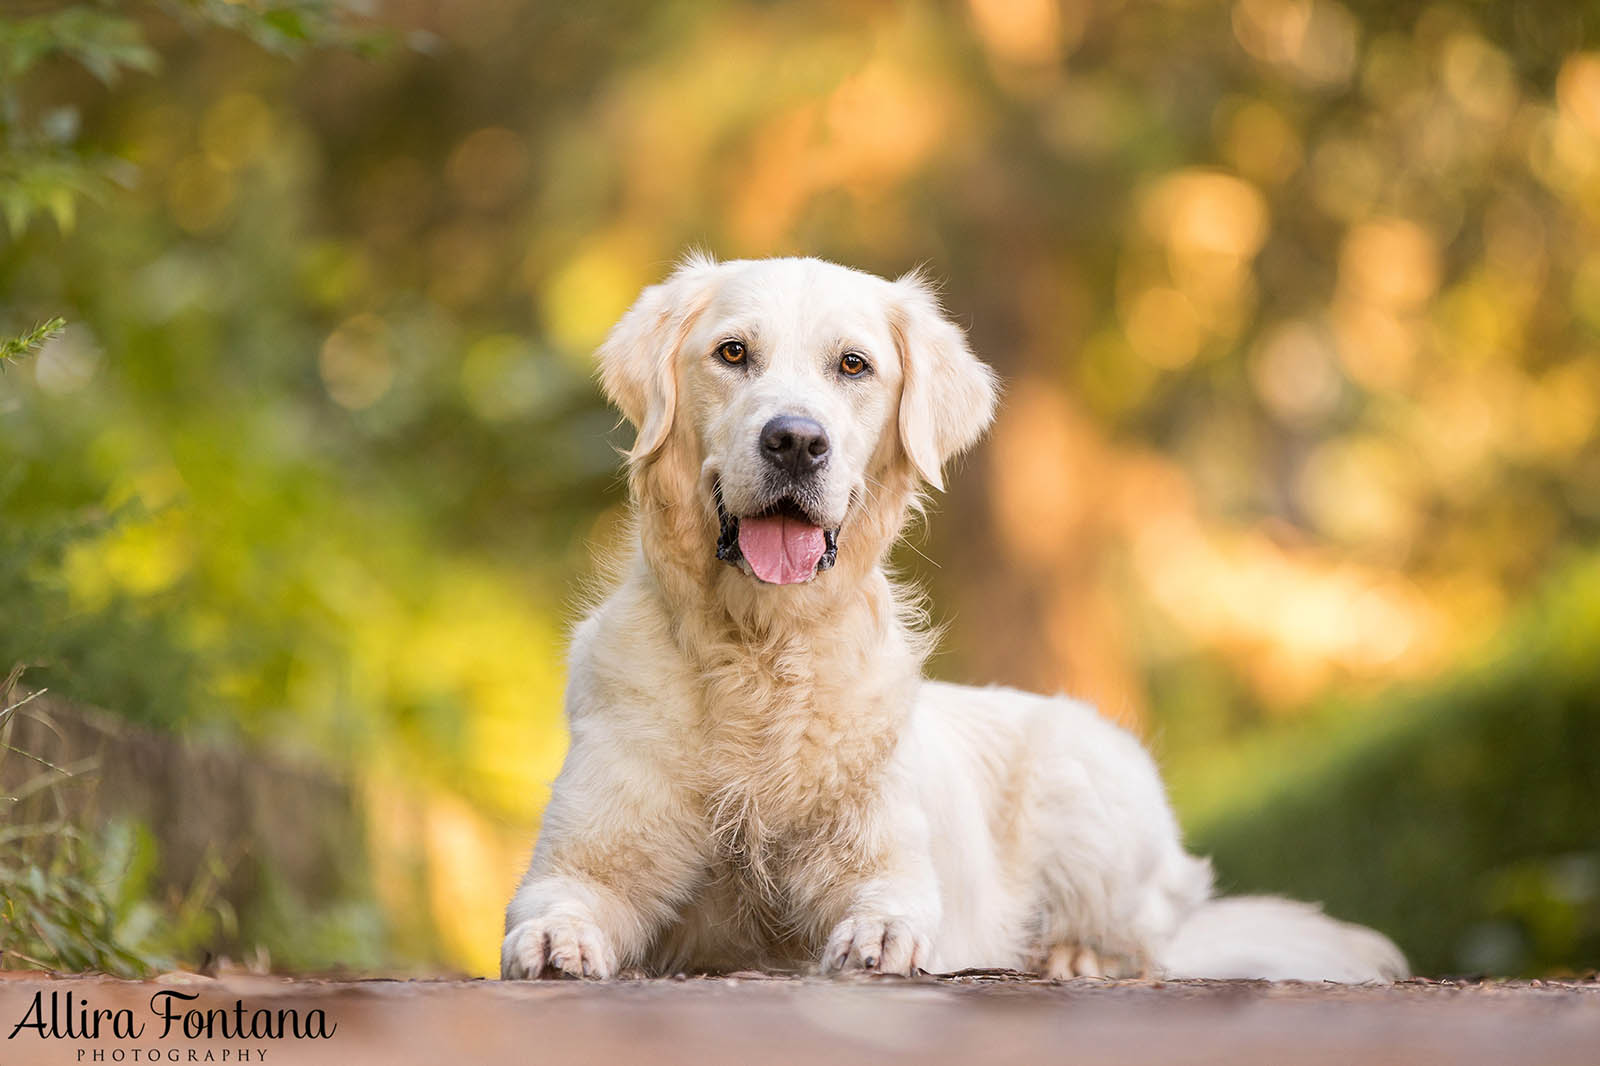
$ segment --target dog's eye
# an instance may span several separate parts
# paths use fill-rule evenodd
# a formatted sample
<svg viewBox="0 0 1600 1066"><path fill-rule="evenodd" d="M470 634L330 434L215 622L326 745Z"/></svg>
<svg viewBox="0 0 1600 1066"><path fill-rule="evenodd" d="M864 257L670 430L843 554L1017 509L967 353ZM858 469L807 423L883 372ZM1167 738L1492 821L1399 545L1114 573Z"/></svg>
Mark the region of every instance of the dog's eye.
<svg viewBox="0 0 1600 1066"><path fill-rule="evenodd" d="M846 352L841 358L839 366L841 372L850 377L858 376L870 368L865 358L857 352Z"/></svg>
<svg viewBox="0 0 1600 1066"><path fill-rule="evenodd" d="M729 340L723 342L718 348L716 353L721 360L728 365L737 366L744 364L747 354L745 345L741 342L734 340Z"/></svg>

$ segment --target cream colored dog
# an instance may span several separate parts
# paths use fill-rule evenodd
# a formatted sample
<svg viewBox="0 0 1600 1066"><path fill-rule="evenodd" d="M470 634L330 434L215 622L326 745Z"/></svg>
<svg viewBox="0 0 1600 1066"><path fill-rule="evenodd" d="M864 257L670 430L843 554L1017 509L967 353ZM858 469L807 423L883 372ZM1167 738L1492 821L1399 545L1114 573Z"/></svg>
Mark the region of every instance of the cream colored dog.
<svg viewBox="0 0 1600 1066"><path fill-rule="evenodd" d="M1272 899L1212 900L1209 864L1185 853L1156 768L1136 740L1080 703L997 688L973 689L924 680L920 671L928 642L916 610L884 571L884 560L926 485L942 489L942 466L980 437L993 416L997 383L916 275L893 282L810 258L727 262L692 256L665 282L646 290L599 351L603 389L639 431L628 459L638 544L619 586L575 631L567 703L572 738L528 872L508 909L501 968L506 978L747 969L909 972L1000 966L1052 973L1381 980L1405 974L1404 958L1379 933L1334 921L1310 906Z"/></svg>

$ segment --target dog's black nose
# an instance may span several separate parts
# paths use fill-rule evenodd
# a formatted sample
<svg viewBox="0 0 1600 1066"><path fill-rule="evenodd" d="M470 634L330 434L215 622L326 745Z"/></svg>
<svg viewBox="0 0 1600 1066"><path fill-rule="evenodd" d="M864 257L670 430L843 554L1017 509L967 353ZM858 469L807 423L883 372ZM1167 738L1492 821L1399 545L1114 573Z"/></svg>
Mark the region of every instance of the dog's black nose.
<svg viewBox="0 0 1600 1066"><path fill-rule="evenodd" d="M823 465L827 458L829 443L826 432L820 423L807 417L792 415L780 415L770 420L763 428L760 439L761 451L768 461L796 477L810 473Z"/></svg>

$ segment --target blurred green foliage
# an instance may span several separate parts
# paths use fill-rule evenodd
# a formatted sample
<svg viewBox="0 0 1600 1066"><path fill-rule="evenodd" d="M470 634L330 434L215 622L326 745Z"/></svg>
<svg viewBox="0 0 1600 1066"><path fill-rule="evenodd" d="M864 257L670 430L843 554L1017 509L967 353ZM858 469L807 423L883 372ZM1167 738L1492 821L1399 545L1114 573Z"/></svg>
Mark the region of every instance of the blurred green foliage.
<svg viewBox="0 0 1600 1066"><path fill-rule="evenodd" d="M276 53L295 56L308 47L335 44L373 49L381 43L378 35L355 33L340 16L347 8L334 0L273 0L245 3L222 0L171 0L142 4L102 1L94 3L22 3L17 13L0 20L0 213L14 238L38 215L48 215L62 232L74 228L79 198L103 199L113 187L135 181L137 172L102 147L80 141L80 112L69 103L29 107L29 74L53 61L70 61L109 89L132 73L152 74L159 69L159 55L147 41L141 17L159 9L192 28L225 27Z"/></svg>
<svg viewBox="0 0 1600 1066"><path fill-rule="evenodd" d="M561 632L621 523L616 421L591 386L587 353L636 293L692 244L726 255L819 254L888 274L923 262L946 280L946 301L1010 386L998 426L901 562L951 623L939 674L1080 693L1147 732L1176 773L1177 800L1244 884L1251 837L1291 832L1251 809L1324 810L1283 790L1334 736L1398 775L1438 729L1481 751L1522 707L1510 686L1467 680L1460 722L1388 687L1434 683L1477 660L1507 620L1556 609L1529 592L1595 544L1600 508L1600 10L1594 5L1251 0L1211 4L1017 0L881 3L604 2L579 6L479 0L20 2L0 19L0 337L61 315L68 328L0 378L0 664L31 662L41 683L141 721L311 747L371 784L377 848L414 857L385 912L482 919L409 939L469 967L491 967L498 913L561 755ZM1585 849L1556 838L1513 856L1446 833L1463 867L1418 862L1395 886L1431 884L1443 869L1499 870L1450 921L1368 898L1311 857L1293 887L1371 915L1429 965L1455 966L1468 928L1485 944L1517 925L1516 967L1594 963L1592 941L1525 931L1569 922L1555 900ZM1549 785L1593 796L1593 780L1555 756L1568 716L1529 714L1526 759L1550 752ZM1520 676L1556 709L1587 675ZM1529 804L1568 802L1528 785Z"/></svg>
<svg viewBox="0 0 1600 1066"><path fill-rule="evenodd" d="M232 919L231 908L214 896L214 878L202 879L179 901L154 902L151 879L155 841L132 823L117 820L91 830L70 814L66 790L83 788L85 775L92 776L93 765L57 765L11 743L14 716L38 695L16 696L17 668L0 687L0 770L8 763L30 762L33 773L7 775L19 784L0 799L7 811L0 837L0 969L46 968L72 972L90 970L133 977L174 966L176 958L190 957Z"/></svg>
<svg viewBox="0 0 1600 1066"><path fill-rule="evenodd" d="M1291 744L1280 743L1270 760L1281 768L1274 781L1253 782L1248 798L1199 822L1192 845L1213 856L1225 890L1285 892L1324 901L1332 912L1389 930L1421 973L1525 975L1592 970L1600 950L1600 722L1600 562L1564 568L1500 645L1463 675L1413 694L1392 696L1371 711L1345 710L1368 721L1357 730L1334 718ZM1248 773L1269 761L1259 757L1222 770Z"/></svg>
<svg viewBox="0 0 1600 1066"><path fill-rule="evenodd" d="M437 957L437 950L401 951L374 895L363 824L346 788L326 773L284 762L263 751L234 750L213 740L196 745L94 716L15 687L25 672L18 666L0 689L0 969L94 970L125 976L144 976L182 966L274 966L298 972L368 972L414 966L418 959ZM226 781L231 793L214 791Z"/></svg>
<svg viewBox="0 0 1600 1066"><path fill-rule="evenodd" d="M0 614L0 662L33 664L38 675L48 675L78 698L153 724L174 725L188 712L192 673L180 631L160 600L117 592L90 612L75 609L63 572L68 553L98 544L122 522L149 521L136 503L94 518L81 513L47 514L29 522L13 521L0 526ZM0 507L10 501L18 488L14 471L0 476Z"/></svg>
<svg viewBox="0 0 1600 1066"><path fill-rule="evenodd" d="M153 71L157 55L145 44L135 20L92 5L74 5L45 13L0 21L0 213L15 238L36 214L48 213L62 231L72 229L80 196L101 193L115 162L102 154L83 152L76 147L78 115L70 106L30 113L23 99L25 79L39 64L59 57L75 62L105 85L115 84L126 71Z"/></svg>

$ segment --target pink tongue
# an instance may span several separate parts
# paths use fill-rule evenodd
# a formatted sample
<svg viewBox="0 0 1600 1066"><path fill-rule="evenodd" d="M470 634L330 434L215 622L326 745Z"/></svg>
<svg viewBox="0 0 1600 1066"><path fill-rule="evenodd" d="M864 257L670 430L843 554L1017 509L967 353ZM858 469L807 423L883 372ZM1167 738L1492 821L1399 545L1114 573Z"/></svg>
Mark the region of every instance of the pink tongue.
<svg viewBox="0 0 1600 1066"><path fill-rule="evenodd" d="M742 553L757 576L764 581L776 584L786 584L804 581L812 576L825 549L824 535L821 528L792 518L776 516L772 517L741 519L739 529L739 545Z"/></svg>

